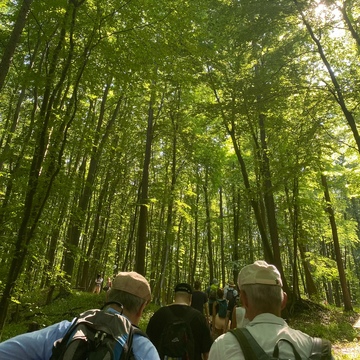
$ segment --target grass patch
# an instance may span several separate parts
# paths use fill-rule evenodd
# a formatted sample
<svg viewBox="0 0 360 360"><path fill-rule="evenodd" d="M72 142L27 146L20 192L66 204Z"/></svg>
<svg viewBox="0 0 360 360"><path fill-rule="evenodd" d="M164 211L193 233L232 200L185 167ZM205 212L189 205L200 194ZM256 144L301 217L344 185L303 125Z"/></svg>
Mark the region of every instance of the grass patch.
<svg viewBox="0 0 360 360"><path fill-rule="evenodd" d="M357 321L359 315L356 311L346 313L335 307L321 305L304 300L302 300L301 303L296 305L292 315L288 322L291 327L298 329L312 336L317 337L325 338L329 340L333 343L354 341L358 335L357 331L353 328L353 324Z"/></svg>

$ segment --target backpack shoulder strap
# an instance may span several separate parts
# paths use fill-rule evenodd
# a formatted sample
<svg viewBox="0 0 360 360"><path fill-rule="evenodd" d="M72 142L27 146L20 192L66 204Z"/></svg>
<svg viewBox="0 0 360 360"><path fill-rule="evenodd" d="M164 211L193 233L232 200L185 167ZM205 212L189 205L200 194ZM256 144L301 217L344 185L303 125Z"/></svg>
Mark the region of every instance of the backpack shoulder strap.
<svg viewBox="0 0 360 360"><path fill-rule="evenodd" d="M295 355L295 360L301 360L301 356L300 356L295 347L289 340L282 338L280 338L276 343L275 348L274 346L273 356L274 358L278 358L279 354L279 343L282 341L288 343L291 347L293 351L294 357Z"/></svg>
<svg viewBox="0 0 360 360"><path fill-rule="evenodd" d="M261 360L268 360L269 357L256 341L250 333L246 328L236 328L238 329L233 329L228 332L232 333L235 336L243 352L245 360L252 360L256 359Z"/></svg>
<svg viewBox="0 0 360 360"><path fill-rule="evenodd" d="M134 335L137 334L146 338L148 338L148 336L139 328L135 325L131 324L130 330L128 334L128 338L125 345L127 347L127 351L123 351L120 359L123 360L131 360L135 359L132 346Z"/></svg>
<svg viewBox="0 0 360 360"><path fill-rule="evenodd" d="M313 337L313 345L309 359L318 359L325 360L332 359L331 350L331 342L328 340L316 337Z"/></svg>

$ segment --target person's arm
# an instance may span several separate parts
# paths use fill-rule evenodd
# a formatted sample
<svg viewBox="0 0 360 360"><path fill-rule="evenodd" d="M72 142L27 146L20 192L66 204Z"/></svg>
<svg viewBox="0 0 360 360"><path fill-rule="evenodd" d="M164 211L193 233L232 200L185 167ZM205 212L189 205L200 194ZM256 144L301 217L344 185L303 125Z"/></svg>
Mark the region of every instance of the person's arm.
<svg viewBox="0 0 360 360"><path fill-rule="evenodd" d="M225 328L224 332L227 332L229 328L229 322L231 314L231 311L229 310L227 310L225 320ZM232 325L232 320L231 323Z"/></svg>
<svg viewBox="0 0 360 360"><path fill-rule="evenodd" d="M216 307L217 301L214 301L213 305L212 303L212 332L215 333L215 323L216 311Z"/></svg>
<svg viewBox="0 0 360 360"><path fill-rule="evenodd" d="M54 342L62 338L72 323L66 320L37 331L23 334L17 336L0 343L0 360L48 360L51 356Z"/></svg>
<svg viewBox="0 0 360 360"><path fill-rule="evenodd" d="M203 360L207 360L209 355L209 352L205 353L202 353L202 358Z"/></svg>
<svg viewBox="0 0 360 360"><path fill-rule="evenodd" d="M160 358L158 352L155 347L149 339L141 335L137 334L136 333L134 337L133 348L133 352L135 356L135 358L141 359L152 360L160 360Z"/></svg>
<svg viewBox="0 0 360 360"><path fill-rule="evenodd" d="M205 302L203 306L205 314L207 320L207 324L209 321L209 306L208 302Z"/></svg>
<svg viewBox="0 0 360 360"><path fill-rule="evenodd" d="M231 328L232 329L236 328L237 327L236 312L236 306L234 306L232 313Z"/></svg>

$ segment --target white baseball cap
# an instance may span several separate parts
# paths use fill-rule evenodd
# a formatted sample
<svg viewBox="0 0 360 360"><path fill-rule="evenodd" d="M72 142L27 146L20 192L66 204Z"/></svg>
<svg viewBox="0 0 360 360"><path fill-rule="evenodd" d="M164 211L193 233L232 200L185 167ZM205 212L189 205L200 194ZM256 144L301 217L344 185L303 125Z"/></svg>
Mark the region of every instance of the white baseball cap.
<svg viewBox="0 0 360 360"><path fill-rule="evenodd" d="M260 284L267 285L271 285L278 286L282 287L282 281L280 273L277 268L273 265L269 264L264 261L260 260L253 262L255 263L245 266L240 272L238 278L238 283L239 287L242 285Z"/></svg>

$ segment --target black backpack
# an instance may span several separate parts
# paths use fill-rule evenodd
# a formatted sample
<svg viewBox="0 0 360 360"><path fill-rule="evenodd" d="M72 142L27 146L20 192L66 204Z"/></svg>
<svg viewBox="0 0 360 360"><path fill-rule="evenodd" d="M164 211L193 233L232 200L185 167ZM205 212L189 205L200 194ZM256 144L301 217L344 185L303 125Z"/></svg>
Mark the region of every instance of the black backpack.
<svg viewBox="0 0 360 360"><path fill-rule="evenodd" d="M186 317L186 314L184 318L176 317L168 306L167 308L169 313L166 317L170 320L161 333L158 352L162 360L173 359L190 360L194 359L195 353L195 344L193 335L190 324L193 316L192 310Z"/></svg>
<svg viewBox="0 0 360 360"><path fill-rule="evenodd" d="M108 312L104 310L95 309L89 310L81 314L74 322L63 338L57 341L54 345L52 355L50 360L117 360L125 360L133 358L132 347L133 335L136 333L146 336L141 330L132 325L130 321L122 315Z"/></svg>
<svg viewBox="0 0 360 360"><path fill-rule="evenodd" d="M272 356L268 356L246 328L238 328L238 329L229 330L236 338L240 345L244 355L245 360L255 360L253 359L264 360L279 359L279 343L282 341L287 342L291 347L293 351L295 360L300 360L302 359L295 347L291 342L286 339L280 338L276 343L273 352ZM313 360L332 360L331 349L331 343L327 340L319 338L313 338L313 347L310 355L308 359Z"/></svg>
<svg viewBox="0 0 360 360"><path fill-rule="evenodd" d="M226 295L226 299L230 302L231 301L235 298L234 294L234 290L233 288L229 288L227 291Z"/></svg>

